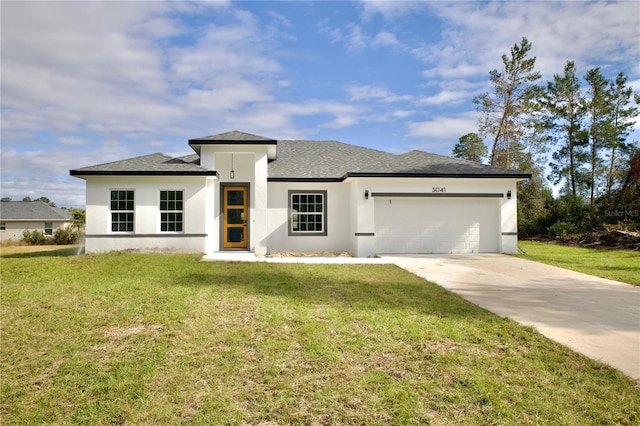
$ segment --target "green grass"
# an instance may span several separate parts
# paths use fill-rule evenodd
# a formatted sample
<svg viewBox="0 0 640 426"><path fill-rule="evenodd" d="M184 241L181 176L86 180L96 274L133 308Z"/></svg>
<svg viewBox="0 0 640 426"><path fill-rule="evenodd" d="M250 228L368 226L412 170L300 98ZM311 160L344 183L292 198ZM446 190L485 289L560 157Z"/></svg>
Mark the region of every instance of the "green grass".
<svg viewBox="0 0 640 426"><path fill-rule="evenodd" d="M392 266L203 263L194 255L149 255L114 253L105 255L67 256L64 249L41 253L4 253L1 262L1 388L0 411L2 424L402 424L468 425L499 424L633 425L640 421L640 386L622 373L573 352L512 321L495 316L438 287Z"/></svg>
<svg viewBox="0 0 640 426"><path fill-rule="evenodd" d="M517 255L519 257L536 261L592 275L640 286L640 252L631 250L607 250L565 246L556 244L531 241L518 241L519 248L524 252Z"/></svg>

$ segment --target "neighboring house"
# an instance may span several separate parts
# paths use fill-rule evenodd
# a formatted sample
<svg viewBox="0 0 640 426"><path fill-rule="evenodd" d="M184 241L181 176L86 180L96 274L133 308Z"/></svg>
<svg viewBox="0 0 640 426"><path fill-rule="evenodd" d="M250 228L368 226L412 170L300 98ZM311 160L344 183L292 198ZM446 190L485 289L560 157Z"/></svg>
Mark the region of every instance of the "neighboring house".
<svg viewBox="0 0 640 426"><path fill-rule="evenodd" d="M0 240L4 241L9 240L22 240L24 230L32 231L37 230L44 232L45 235L52 236L58 228L64 228L72 223L72 215L66 210L60 208L52 207L46 203L41 201L30 201L26 202L18 201L2 201L0 204Z"/></svg>
<svg viewBox="0 0 640 426"><path fill-rule="evenodd" d="M230 250L248 251L263 256L273 251L318 251L349 252L352 256L367 257L385 253L514 253L517 249L517 182L531 177L527 174L418 151L397 155L334 141L275 140L236 131L188 140L195 154L175 158L159 153L72 170L69 174L86 180L86 252L100 252L118 250L159 250L213 253Z"/></svg>

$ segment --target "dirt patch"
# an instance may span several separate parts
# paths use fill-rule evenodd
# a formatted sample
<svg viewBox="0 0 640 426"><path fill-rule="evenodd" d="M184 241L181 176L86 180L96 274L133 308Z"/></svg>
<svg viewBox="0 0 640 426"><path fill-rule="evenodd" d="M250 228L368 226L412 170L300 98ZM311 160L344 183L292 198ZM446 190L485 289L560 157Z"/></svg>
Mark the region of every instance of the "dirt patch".
<svg viewBox="0 0 640 426"><path fill-rule="evenodd" d="M113 327L106 329L104 333L104 337L114 340L124 338L132 335L141 334L157 334L162 330L163 326L155 324L157 325L143 325L127 327Z"/></svg>
<svg viewBox="0 0 640 426"><path fill-rule="evenodd" d="M335 257L352 257L349 253L343 252L344 253L339 253L327 251L282 251L284 252L271 251L266 257L280 258L289 257L287 258L296 257L326 257L330 258Z"/></svg>

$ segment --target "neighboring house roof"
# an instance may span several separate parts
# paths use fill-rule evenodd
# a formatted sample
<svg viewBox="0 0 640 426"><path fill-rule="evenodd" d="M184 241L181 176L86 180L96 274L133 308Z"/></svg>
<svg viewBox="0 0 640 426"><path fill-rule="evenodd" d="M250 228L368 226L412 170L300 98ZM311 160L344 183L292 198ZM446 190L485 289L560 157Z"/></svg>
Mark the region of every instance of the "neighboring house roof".
<svg viewBox="0 0 640 426"><path fill-rule="evenodd" d="M24 202L20 201L2 201L0 204L0 219L3 221L26 221L31 220L54 221L67 221L73 219L69 211L59 208L49 206L46 202L38 201Z"/></svg>
<svg viewBox="0 0 640 426"><path fill-rule="evenodd" d="M335 141L283 140L278 141L238 131L233 131L189 140L189 144L198 152L201 145L212 144L256 144L277 145L277 153L274 160L268 163L268 181L341 181L350 177L463 177L528 179L532 175L475 162L418 151L412 151L399 155ZM159 153L69 171L72 176L103 175L218 175L215 171L201 167L198 153L176 158Z"/></svg>
<svg viewBox="0 0 640 426"><path fill-rule="evenodd" d="M155 153L128 159L71 170L70 175L75 176L104 175L180 175L203 176L216 176L216 171L199 166L199 156L196 154L179 157L173 157L160 153Z"/></svg>

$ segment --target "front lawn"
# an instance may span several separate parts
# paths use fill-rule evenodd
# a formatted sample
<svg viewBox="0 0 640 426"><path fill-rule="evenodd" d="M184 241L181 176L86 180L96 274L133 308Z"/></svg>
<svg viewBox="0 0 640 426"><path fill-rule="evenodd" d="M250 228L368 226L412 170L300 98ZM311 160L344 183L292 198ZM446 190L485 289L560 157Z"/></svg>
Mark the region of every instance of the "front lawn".
<svg viewBox="0 0 640 426"><path fill-rule="evenodd" d="M1 261L1 424L407 424L637 424L640 420L640 386L621 373L573 352L512 321L495 316L438 287L391 265L310 265L250 263L203 263L194 255L149 255L116 253L104 255L64 256L67 252L55 250L44 255L33 253L3 254Z"/></svg>
<svg viewBox="0 0 640 426"><path fill-rule="evenodd" d="M556 244L531 241L519 241L518 245L522 251L516 256L592 275L640 286L640 252L631 250L614 250L573 247Z"/></svg>

